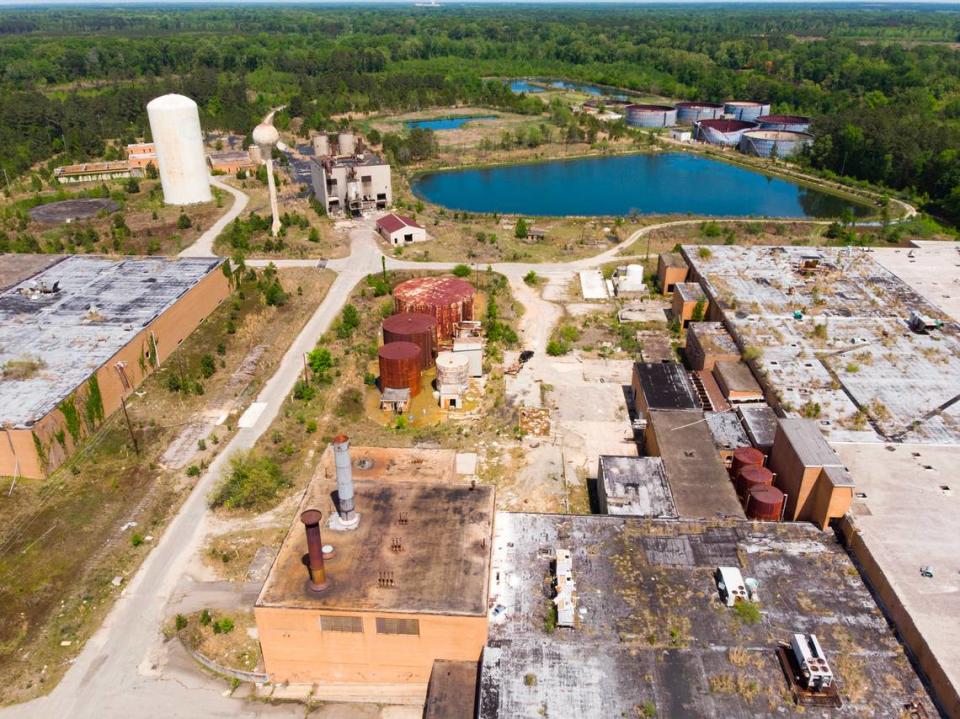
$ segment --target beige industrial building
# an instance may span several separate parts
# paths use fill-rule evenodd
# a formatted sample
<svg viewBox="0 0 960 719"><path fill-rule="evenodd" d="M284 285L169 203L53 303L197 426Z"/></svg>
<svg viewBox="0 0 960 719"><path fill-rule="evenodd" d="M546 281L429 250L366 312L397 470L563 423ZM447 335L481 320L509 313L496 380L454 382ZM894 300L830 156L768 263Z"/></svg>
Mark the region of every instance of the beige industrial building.
<svg viewBox="0 0 960 719"><path fill-rule="evenodd" d="M731 336L720 322L701 322L690 322L687 329L685 352L687 361L692 369L698 371L712 371L717 361L738 361L741 355L739 349Z"/></svg>
<svg viewBox="0 0 960 719"><path fill-rule="evenodd" d="M851 506L854 484L852 478L837 455L820 432L815 421L803 419L780 419L768 464L770 468L776 475L776 485L786 496L785 519L795 521L810 521L824 530L831 520L842 517Z"/></svg>
<svg viewBox="0 0 960 719"><path fill-rule="evenodd" d="M763 401L764 395L761 387L753 375L749 366L745 363L738 360L716 362L713 368L713 375L725 399L730 403L751 402Z"/></svg>
<svg viewBox="0 0 960 719"><path fill-rule="evenodd" d="M494 488L450 479L452 467L445 452L420 452L416 458L406 457L411 451L350 449L345 437L334 438L333 450L325 455L328 468L308 486L290 530L256 602L255 613L265 670L273 683L317 684L315 697L338 698L390 696L423 701L435 661L478 662L487 637L487 602L494 509ZM332 453L335 467L336 495L332 494L328 459Z"/></svg>
<svg viewBox="0 0 960 719"><path fill-rule="evenodd" d="M0 475L44 478L61 464L121 405L121 399L131 394L219 304L230 292L220 259L110 258L94 256L69 256L34 265L19 263L20 276L4 276L5 289L0 291L0 421L6 437L0 442Z"/></svg>
<svg viewBox="0 0 960 719"><path fill-rule="evenodd" d="M60 184L69 184L91 182L100 182L133 177L144 177L144 171L140 168L131 167L126 160L94 162L63 166L54 169L54 176Z"/></svg>
<svg viewBox="0 0 960 719"><path fill-rule="evenodd" d="M699 321L707 318L709 307L709 302L700 284L693 282L682 282L674 286L672 302L672 319L682 327L686 327L691 321Z"/></svg>
<svg viewBox="0 0 960 719"><path fill-rule="evenodd" d="M633 369L631 387L634 399L634 409L638 418L644 418L651 410L681 410L700 409L692 382L683 366L674 362L635 362Z"/></svg>
<svg viewBox="0 0 960 719"><path fill-rule="evenodd" d="M672 293L674 288L678 283L685 282L687 278L689 269L687 264L680 253L660 253L658 260L657 279L658 285L664 295L668 295Z"/></svg>
<svg viewBox="0 0 960 719"><path fill-rule="evenodd" d="M391 167L377 155L368 151L358 151L356 139L351 133L341 133L336 138L336 149L328 136L324 134L314 138L314 158L311 163L311 178L314 194L329 215L356 216L364 212L387 209L392 205Z"/></svg>
<svg viewBox="0 0 960 719"><path fill-rule="evenodd" d="M128 144L126 147L127 161L130 168L145 168L151 164L156 168L158 166L156 149L154 143L151 142L147 143L140 143Z"/></svg>

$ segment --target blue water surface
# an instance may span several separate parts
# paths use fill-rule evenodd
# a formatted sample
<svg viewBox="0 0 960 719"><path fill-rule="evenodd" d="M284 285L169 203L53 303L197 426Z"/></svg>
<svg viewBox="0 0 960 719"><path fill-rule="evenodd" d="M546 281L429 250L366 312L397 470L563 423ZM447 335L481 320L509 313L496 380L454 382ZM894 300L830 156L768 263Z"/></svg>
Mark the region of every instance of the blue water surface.
<svg viewBox="0 0 960 719"><path fill-rule="evenodd" d="M561 89L580 92L600 97L604 95L604 91L599 87L591 85L586 85L559 80L551 82L551 87Z"/></svg>
<svg viewBox="0 0 960 719"><path fill-rule="evenodd" d="M440 131L453 129L457 129L469 122L477 120L493 119L497 116L492 115L474 116L462 116L425 120L412 120L405 123L407 127L429 129L436 131Z"/></svg>
<svg viewBox="0 0 960 719"><path fill-rule="evenodd" d="M560 160L488 168L456 170L424 174L414 179L413 188L417 195L433 203L457 210L548 216L580 215L585 216L625 215L633 211L643 214L690 214L712 216L761 216L790 218L838 217L846 207L859 216L870 214L870 208L824 192L727 163L684 152Z"/></svg>
<svg viewBox="0 0 960 719"><path fill-rule="evenodd" d="M514 80L509 83L510 90L514 93L520 94L521 93L540 93L546 91L543 87L531 84L531 83L525 80Z"/></svg>

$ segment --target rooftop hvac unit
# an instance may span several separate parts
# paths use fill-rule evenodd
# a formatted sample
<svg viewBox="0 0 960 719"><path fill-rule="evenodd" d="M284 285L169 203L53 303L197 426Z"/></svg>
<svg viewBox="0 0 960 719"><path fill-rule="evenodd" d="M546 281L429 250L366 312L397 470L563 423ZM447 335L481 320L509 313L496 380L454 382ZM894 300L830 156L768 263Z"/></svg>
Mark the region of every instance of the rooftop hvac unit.
<svg viewBox="0 0 960 719"><path fill-rule="evenodd" d="M715 579L721 600L729 607L733 607L737 601L749 601L747 586L739 569L734 567L718 567L715 572Z"/></svg>
<svg viewBox="0 0 960 719"><path fill-rule="evenodd" d="M791 638L791 647L800 673L801 681L808 690L815 691L824 691L833 685L834 677L816 636L812 634L793 634Z"/></svg>
<svg viewBox="0 0 960 719"><path fill-rule="evenodd" d="M575 627L576 594L576 586L572 572L572 560L571 553L568 549L556 548L556 596L553 600L557 610L557 625L564 627Z"/></svg>

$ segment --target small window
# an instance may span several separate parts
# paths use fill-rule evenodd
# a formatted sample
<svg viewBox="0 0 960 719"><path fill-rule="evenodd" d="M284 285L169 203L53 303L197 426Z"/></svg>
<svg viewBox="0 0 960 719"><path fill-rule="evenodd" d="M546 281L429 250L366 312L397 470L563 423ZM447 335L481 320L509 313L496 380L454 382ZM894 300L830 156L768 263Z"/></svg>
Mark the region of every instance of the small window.
<svg viewBox="0 0 960 719"><path fill-rule="evenodd" d="M419 622L417 619L385 618L378 617L376 620L376 630L378 634L391 634L414 635L419 636Z"/></svg>
<svg viewBox="0 0 960 719"><path fill-rule="evenodd" d="M321 631L328 632L363 633L362 618L353 616L324 615L320 617L320 625Z"/></svg>

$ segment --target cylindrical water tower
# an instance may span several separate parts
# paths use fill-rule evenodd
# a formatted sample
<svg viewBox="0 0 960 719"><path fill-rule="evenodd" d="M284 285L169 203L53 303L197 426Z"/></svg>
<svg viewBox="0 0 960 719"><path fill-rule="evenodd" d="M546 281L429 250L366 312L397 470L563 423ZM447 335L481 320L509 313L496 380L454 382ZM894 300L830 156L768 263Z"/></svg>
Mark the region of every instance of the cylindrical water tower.
<svg viewBox="0 0 960 719"><path fill-rule="evenodd" d="M420 373L421 351L419 346L410 342L392 342L381 347L378 353L381 389L404 389L409 388L411 398L417 395L420 391Z"/></svg>
<svg viewBox="0 0 960 719"><path fill-rule="evenodd" d="M329 138L326 133L322 133L313 137L313 143L314 155L318 157L328 157L330 154L330 147Z"/></svg>
<svg viewBox="0 0 960 719"><path fill-rule="evenodd" d="M193 100L178 94L169 94L154 99L147 104L147 112L157 156L159 174L165 202L172 205L186 205L209 202L212 198L197 105Z"/></svg>
<svg viewBox="0 0 960 719"><path fill-rule="evenodd" d="M676 109L677 113L676 118L678 122L692 124L702 120L715 119L720 118L724 111L724 106L718 103L698 102L681 102L676 105Z"/></svg>
<svg viewBox="0 0 960 719"><path fill-rule="evenodd" d="M771 108L770 104L750 101L731 101L724 104L724 113L730 116L734 119L746 121L756 121L758 117L770 114Z"/></svg>
<svg viewBox="0 0 960 719"><path fill-rule="evenodd" d="M625 108L627 125L633 127L643 127L647 128L668 127L676 125L677 119L677 111L673 106L663 105L631 104Z"/></svg>
<svg viewBox="0 0 960 719"><path fill-rule="evenodd" d="M452 338L456 324L462 320L473 320L474 288L470 283L458 278L450 277L423 277L409 280L396 286L393 291L396 312L426 313L434 317L437 323L437 341L443 341Z"/></svg>
<svg viewBox="0 0 960 719"><path fill-rule="evenodd" d="M470 375L469 366L469 359L465 353L441 352L436 358L437 376L437 387L454 386L464 389L468 388Z"/></svg>
<svg viewBox="0 0 960 719"><path fill-rule="evenodd" d="M437 321L432 315L424 313L399 313L386 318L383 322L382 326L384 345L396 342L412 342L420 347L421 353L421 369L426 369L433 366L434 362L433 354L435 343Z"/></svg>
<svg viewBox="0 0 960 719"><path fill-rule="evenodd" d="M356 148L355 137L352 133L344 132L339 134L338 139L338 154L341 156L351 156L355 154Z"/></svg>

